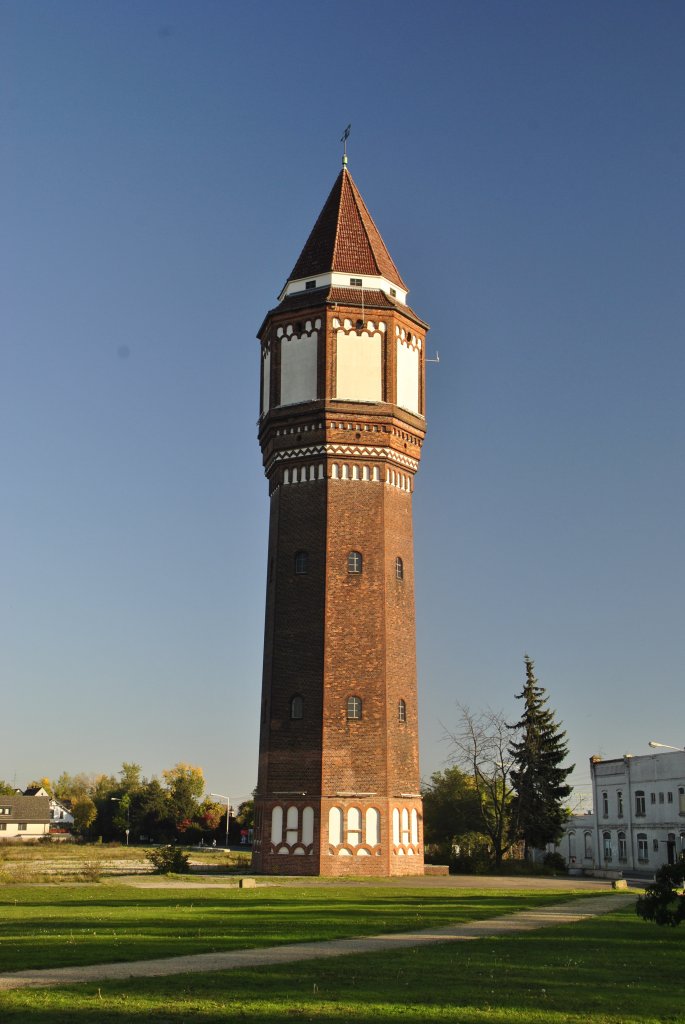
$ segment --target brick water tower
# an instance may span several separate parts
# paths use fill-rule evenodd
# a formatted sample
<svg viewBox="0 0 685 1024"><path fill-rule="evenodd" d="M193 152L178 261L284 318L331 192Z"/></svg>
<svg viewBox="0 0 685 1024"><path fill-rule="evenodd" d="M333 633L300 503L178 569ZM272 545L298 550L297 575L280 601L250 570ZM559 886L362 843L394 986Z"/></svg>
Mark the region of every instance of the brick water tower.
<svg viewBox="0 0 685 1024"><path fill-rule="evenodd" d="M419 778L412 513L412 494L425 434L425 324L407 304L407 289L349 172L346 161L278 300L261 325L261 408L259 438L269 490L270 510L259 767L255 809L254 869L265 873L385 876L423 874L423 828Z"/></svg>

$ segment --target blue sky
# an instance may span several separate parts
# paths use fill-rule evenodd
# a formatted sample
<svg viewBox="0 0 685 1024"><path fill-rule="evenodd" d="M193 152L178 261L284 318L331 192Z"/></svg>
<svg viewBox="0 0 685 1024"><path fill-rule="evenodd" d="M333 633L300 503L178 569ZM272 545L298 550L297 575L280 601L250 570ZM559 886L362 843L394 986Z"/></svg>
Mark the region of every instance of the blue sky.
<svg viewBox="0 0 685 1024"><path fill-rule="evenodd" d="M0 776L19 783L65 770L115 772L123 760L139 761L149 776L181 759L202 765L210 788L241 799L255 785L268 506L257 441L258 351L255 332L291 269L339 169L341 130L351 121L350 169L410 290L410 303L432 326L427 440L414 496L422 774L444 767L443 728L457 723L456 701L502 709L514 719L527 651L569 736L579 794L587 793L590 754L646 753L648 739L682 745L684 638L683 187L685 76L682 58L685 8L678 2L533 2L334 3L5 2L0 7L0 64L2 77L0 418L2 577L0 612L3 725Z"/></svg>

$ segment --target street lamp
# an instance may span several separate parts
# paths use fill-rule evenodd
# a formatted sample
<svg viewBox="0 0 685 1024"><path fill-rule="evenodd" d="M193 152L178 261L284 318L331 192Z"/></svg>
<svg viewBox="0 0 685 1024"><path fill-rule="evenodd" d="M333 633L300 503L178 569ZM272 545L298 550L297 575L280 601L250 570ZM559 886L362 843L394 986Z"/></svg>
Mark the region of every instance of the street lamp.
<svg viewBox="0 0 685 1024"><path fill-rule="evenodd" d="M129 843L130 825L130 802L127 798L125 801L126 811L126 818L127 826L125 830L126 840L126 844L128 848ZM117 798L113 797L109 799L113 802L124 802L123 798Z"/></svg>
<svg viewBox="0 0 685 1024"><path fill-rule="evenodd" d="M229 845L229 833L230 811L230 798L226 795L215 793L209 793L209 796L215 797L226 801L226 805L227 809L226 814L226 838L225 843L227 849Z"/></svg>
<svg viewBox="0 0 685 1024"><path fill-rule="evenodd" d="M672 750L677 751L681 751L685 750L685 748L673 746L665 744L655 741L649 741L648 744L650 748L663 748Z"/></svg>

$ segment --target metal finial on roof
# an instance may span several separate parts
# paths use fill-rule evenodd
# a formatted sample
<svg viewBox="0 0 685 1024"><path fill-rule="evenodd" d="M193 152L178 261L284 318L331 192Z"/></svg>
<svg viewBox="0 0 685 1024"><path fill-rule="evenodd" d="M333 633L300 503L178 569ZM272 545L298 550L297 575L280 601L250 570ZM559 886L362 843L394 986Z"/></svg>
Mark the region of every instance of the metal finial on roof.
<svg viewBox="0 0 685 1024"><path fill-rule="evenodd" d="M340 140L343 144L344 148L344 151L342 159L342 163L343 167L346 167L348 162L347 154L346 150L347 140L349 137L351 130L351 124L347 124L349 125L346 127Z"/></svg>

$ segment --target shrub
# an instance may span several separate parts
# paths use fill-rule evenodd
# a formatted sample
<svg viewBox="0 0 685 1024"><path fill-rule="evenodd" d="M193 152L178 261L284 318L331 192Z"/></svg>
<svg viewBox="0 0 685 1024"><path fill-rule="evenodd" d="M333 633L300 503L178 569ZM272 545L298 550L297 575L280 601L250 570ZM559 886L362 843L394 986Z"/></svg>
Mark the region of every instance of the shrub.
<svg viewBox="0 0 685 1024"><path fill-rule="evenodd" d="M665 865L658 869L655 875L655 882L651 885L646 887L644 895L639 897L636 906L636 914L646 920L654 921L657 925L678 926L685 917L685 894L682 890L685 879L685 861L675 865Z"/></svg>
<svg viewBox="0 0 685 1024"><path fill-rule="evenodd" d="M565 874L567 871L567 865L562 855L555 851L546 853L543 859L543 865L554 870Z"/></svg>
<svg viewBox="0 0 685 1024"><path fill-rule="evenodd" d="M168 846L162 848L146 852L145 856L152 865L154 873L162 874L175 873L189 873L189 856L180 849L181 848Z"/></svg>

